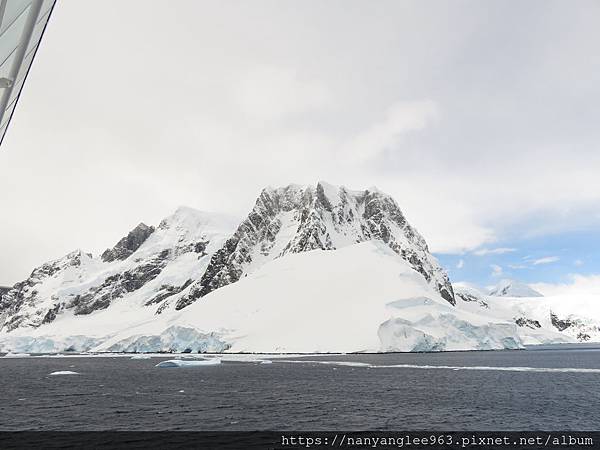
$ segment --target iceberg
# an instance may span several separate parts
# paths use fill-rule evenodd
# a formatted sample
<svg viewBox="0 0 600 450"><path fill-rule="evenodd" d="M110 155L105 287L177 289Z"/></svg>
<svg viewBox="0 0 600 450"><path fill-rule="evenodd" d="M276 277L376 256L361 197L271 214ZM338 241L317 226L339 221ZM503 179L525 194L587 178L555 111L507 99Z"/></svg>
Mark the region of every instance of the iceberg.
<svg viewBox="0 0 600 450"><path fill-rule="evenodd" d="M221 360L218 358L207 360L167 360L159 363L154 367L165 368L188 368L208 366L213 366L221 364Z"/></svg>

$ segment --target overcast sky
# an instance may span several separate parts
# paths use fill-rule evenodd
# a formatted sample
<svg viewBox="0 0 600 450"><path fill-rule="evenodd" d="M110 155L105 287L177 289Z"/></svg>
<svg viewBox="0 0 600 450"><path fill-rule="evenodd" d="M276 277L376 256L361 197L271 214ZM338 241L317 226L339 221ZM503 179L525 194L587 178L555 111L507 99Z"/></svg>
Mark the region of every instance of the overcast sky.
<svg viewBox="0 0 600 450"><path fill-rule="evenodd" d="M11 284L27 276L33 267L80 247L95 254L114 243L140 221L155 225L179 205L238 214L247 214L262 186L326 181L360 190L374 185L394 196L409 219L459 279L471 260L484 261L487 278L503 275L516 261L492 259L518 255L540 270L566 259L557 252L565 236L579 235L588 249L600 250L600 69L600 3L596 1L335 1L59 0L0 152L0 209L0 284ZM558 276L600 273L600 265L580 258L573 249ZM531 241L556 248L541 248L533 260L526 249ZM547 271L529 280L548 282ZM536 258L559 258L533 265ZM500 247L516 250L492 253Z"/></svg>

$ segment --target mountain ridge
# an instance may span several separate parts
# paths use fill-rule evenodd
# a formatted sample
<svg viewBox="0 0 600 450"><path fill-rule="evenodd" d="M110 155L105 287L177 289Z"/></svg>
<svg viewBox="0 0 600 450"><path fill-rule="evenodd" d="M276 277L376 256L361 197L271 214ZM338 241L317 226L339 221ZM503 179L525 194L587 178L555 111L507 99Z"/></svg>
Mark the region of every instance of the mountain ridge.
<svg viewBox="0 0 600 450"><path fill-rule="evenodd" d="M406 260L429 281L433 283L444 299L454 305L455 299L447 274L431 254L424 239L406 220L400 209L392 197L379 191L357 191L320 182L315 186L288 185L282 188L265 188L260 194L252 210L223 248L216 252L201 280L194 285L187 296L179 300L176 308L181 309L218 288L239 280L249 268L289 253L296 253L315 249L330 250L373 239L380 239ZM291 229L295 230L290 237L284 234ZM278 244L277 238L284 235Z"/></svg>
<svg viewBox="0 0 600 450"><path fill-rule="evenodd" d="M157 315L171 309L181 310L217 289L237 281L269 261L289 254L317 250L333 250L369 240L380 240L405 260L418 272L453 306L455 301L451 283L445 271L431 254L424 239L408 222L394 199L375 187L359 191L318 181L316 185L291 184L283 187L266 187L259 194L249 215L236 225L231 218L186 207L180 207L156 226L139 223L114 245L95 258L79 250L35 268L27 279L15 284L0 300L0 329L11 331L20 327L37 327L55 320L58 315L70 311L76 315L83 315L107 308L118 298L145 297L138 302L144 307L153 307ZM177 267L181 276L166 275Z"/></svg>
<svg viewBox="0 0 600 450"><path fill-rule="evenodd" d="M431 253L424 238L408 222L393 197L377 189L353 190L320 182L315 185L293 185L263 188L248 215L242 220L181 206L155 226L140 223L97 258L79 249L39 266L25 279L0 295L0 349L31 351L60 351L65 348L111 351L181 351L191 348L197 351L301 350L304 323L323 314L319 335L312 342L316 351L435 351L453 349L520 348L524 342L600 339L598 323L557 303L531 304L510 298L491 297L457 285L456 294L445 270ZM362 318L345 309L350 298L354 309L370 319L362 330L363 342L350 336ZM294 328L296 340L278 343L277 330L289 338L285 330ZM346 322L329 328L341 314ZM336 345L327 347L328 335ZM228 313L232 317L208 317ZM256 327L248 326L248 320L256 321Z"/></svg>
<svg viewBox="0 0 600 450"><path fill-rule="evenodd" d="M543 295L526 284L512 279L503 279L493 288L489 292L489 296L504 297L543 297Z"/></svg>

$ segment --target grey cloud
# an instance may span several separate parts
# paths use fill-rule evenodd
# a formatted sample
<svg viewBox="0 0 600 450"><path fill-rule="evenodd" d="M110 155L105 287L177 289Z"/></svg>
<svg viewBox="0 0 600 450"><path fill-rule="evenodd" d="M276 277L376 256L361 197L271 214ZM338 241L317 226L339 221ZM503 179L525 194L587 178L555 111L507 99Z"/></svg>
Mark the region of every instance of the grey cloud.
<svg viewBox="0 0 600 450"><path fill-rule="evenodd" d="M241 1L61 0L56 8L0 154L0 207L6 212L0 225L0 252L9 256L0 262L0 284L22 279L34 265L81 246L97 254L142 220L154 224L181 204L207 210L223 210L240 214L249 209L258 191L267 184L310 183L320 179L357 188L375 185L393 195L436 252L470 251L516 232L522 237L599 222L600 193L599 110L600 98L599 5L596 1L558 2L455 1L450 2L388 1ZM422 105L404 116L389 115L400 105Z"/></svg>

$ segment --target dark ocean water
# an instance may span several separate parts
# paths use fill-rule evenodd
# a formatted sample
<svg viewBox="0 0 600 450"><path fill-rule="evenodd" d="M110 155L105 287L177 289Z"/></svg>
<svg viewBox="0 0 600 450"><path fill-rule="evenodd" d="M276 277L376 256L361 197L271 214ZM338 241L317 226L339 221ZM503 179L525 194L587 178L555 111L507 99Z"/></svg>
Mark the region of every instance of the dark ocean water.
<svg viewBox="0 0 600 450"><path fill-rule="evenodd" d="M225 362L218 366L190 368L155 368L156 363L173 357L168 356L146 360L132 360L127 357L0 358L0 430L11 430L307 430L353 429L358 430L538 430L542 429L593 430L600 428L600 372L550 372L456 369L474 366L600 369L600 350L591 348L565 350L463 352L427 354L348 355L290 358L294 360L363 362L378 365L398 364L455 367L442 369L394 367L390 368L360 367L313 363L296 363L275 359L272 364ZM77 371L80 375L48 376L52 371Z"/></svg>

